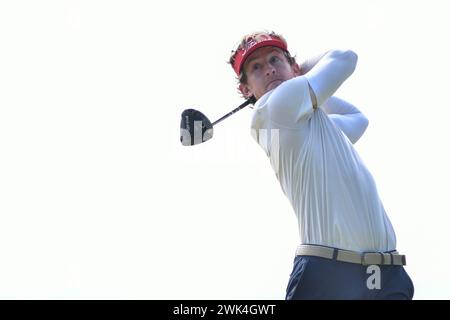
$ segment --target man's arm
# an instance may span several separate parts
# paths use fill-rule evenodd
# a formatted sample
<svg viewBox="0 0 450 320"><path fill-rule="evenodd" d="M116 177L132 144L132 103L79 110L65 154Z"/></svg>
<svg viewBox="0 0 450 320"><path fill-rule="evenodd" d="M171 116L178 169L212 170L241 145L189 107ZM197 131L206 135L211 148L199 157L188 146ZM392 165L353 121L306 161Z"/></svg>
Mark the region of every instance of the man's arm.
<svg viewBox="0 0 450 320"><path fill-rule="evenodd" d="M304 76L307 78L310 88L311 98L314 108L321 105L330 97L331 97L344 81L352 74L355 69L357 61L357 56L352 50L331 50L320 57L314 58L309 62L304 63L304 67L300 69L305 72Z"/></svg>
<svg viewBox="0 0 450 320"><path fill-rule="evenodd" d="M348 72L352 73L356 65L357 60L357 56L350 51L344 52L340 52L334 55L335 51L328 51L305 61L301 64L300 71L303 76L312 70L315 74L312 76L313 80L309 81L311 98L313 102L320 106L328 114L330 119L343 131L352 143L357 142L368 126L368 120L356 107L341 99L334 97L329 97L322 104L316 95L324 95L320 90L328 91L324 72L320 70L322 64L322 69L326 65L330 65L332 61L322 61L327 59L331 60L330 56L334 56L339 59L343 59L340 68L346 75ZM347 69L344 62L348 62L350 66L353 64L353 69ZM315 84L310 83L315 81Z"/></svg>
<svg viewBox="0 0 450 320"><path fill-rule="evenodd" d="M267 103L270 117L273 122L287 127L296 125L302 119L306 119L305 116L312 114L314 108L323 104L355 70L357 55L351 51L334 50L327 53L305 74L286 81L277 88L265 103Z"/></svg>
<svg viewBox="0 0 450 320"><path fill-rule="evenodd" d="M335 125L342 130L352 143L356 143L365 131L368 125L368 120L356 107L349 103L343 100L333 96L326 100L321 107L322 110L326 112Z"/></svg>

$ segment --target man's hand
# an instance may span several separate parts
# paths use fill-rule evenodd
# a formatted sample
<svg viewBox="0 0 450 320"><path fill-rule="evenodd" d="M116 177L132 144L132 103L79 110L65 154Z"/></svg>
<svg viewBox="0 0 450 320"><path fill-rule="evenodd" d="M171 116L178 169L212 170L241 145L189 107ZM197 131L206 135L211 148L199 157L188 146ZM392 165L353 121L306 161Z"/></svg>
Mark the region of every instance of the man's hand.
<svg viewBox="0 0 450 320"><path fill-rule="evenodd" d="M329 51L325 51L327 52L318 55L306 60L302 63L300 65L300 75L303 75L310 71Z"/></svg>

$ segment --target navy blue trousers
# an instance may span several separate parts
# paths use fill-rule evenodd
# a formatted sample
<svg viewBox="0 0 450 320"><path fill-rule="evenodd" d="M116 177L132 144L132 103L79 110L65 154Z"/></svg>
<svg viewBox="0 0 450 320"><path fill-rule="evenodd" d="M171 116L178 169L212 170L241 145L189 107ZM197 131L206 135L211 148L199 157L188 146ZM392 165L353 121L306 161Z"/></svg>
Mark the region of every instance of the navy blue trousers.
<svg viewBox="0 0 450 320"><path fill-rule="evenodd" d="M370 299L401 300L409 300L413 298L414 288L412 281L402 266L380 265L375 265L367 266L310 256L296 256L294 260L294 266L288 284L286 291L286 300L315 299L326 299L330 300L341 299L363 300Z"/></svg>

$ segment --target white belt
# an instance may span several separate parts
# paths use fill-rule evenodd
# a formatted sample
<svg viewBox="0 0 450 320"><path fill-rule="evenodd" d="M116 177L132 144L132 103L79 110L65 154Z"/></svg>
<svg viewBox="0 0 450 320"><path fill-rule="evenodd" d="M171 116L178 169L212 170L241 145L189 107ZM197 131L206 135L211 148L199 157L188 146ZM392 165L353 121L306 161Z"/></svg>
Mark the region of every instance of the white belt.
<svg viewBox="0 0 450 320"><path fill-rule="evenodd" d="M334 259L338 261L366 265L406 265L406 260L405 255L400 255L397 251L387 252L366 252L362 253L334 248L315 245L301 245L297 248L296 255L309 256L315 256L333 260Z"/></svg>

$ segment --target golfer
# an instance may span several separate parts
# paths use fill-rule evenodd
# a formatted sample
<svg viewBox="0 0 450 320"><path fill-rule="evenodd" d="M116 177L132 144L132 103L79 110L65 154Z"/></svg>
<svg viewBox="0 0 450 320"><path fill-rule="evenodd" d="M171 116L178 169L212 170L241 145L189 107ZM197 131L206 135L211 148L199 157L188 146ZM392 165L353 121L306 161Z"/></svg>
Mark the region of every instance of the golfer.
<svg viewBox="0 0 450 320"><path fill-rule="evenodd" d="M412 299L414 291L413 283L403 267L406 263L405 256L396 251L396 240L395 233L378 194L375 181L353 146L363 134L369 121L355 106L333 95L340 86L354 71L357 63L357 55L349 50L332 50L299 65L289 52L285 38L273 32L258 32L244 36L240 44L231 54L230 63L238 78L240 92L247 98L255 97L256 101L251 126L252 135L268 157L282 189L289 200L297 216L300 239L286 291L286 299Z"/></svg>

